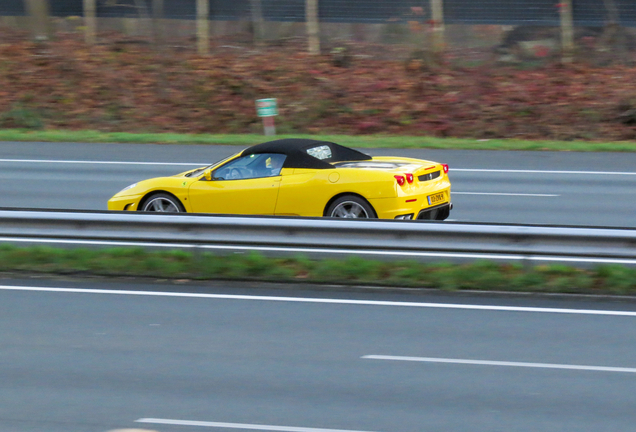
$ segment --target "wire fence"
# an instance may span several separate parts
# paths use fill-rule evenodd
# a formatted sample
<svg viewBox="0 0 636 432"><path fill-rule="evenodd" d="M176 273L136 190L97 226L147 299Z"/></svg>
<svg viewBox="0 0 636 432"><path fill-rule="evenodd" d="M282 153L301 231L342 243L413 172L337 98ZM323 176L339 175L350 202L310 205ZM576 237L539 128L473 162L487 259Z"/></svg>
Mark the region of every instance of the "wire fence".
<svg viewBox="0 0 636 432"><path fill-rule="evenodd" d="M624 52L636 51L636 0L564 0L562 4L555 0L312 0L316 8L317 23L315 47L321 45L324 50L347 41L410 46L425 44L425 48L434 50L441 47L445 50L487 48L490 53L496 48L502 56L527 57L545 57L565 49L569 36L572 45L584 51L592 44L604 44L599 50L604 52L618 43ZM107 28L129 33L148 33L148 25L131 23L130 19L156 17L152 7L161 6L161 15L168 22L165 33L166 37L223 37L252 32L255 39L274 40L292 37L307 37L309 26L305 28L310 0L88 0L95 2L95 33ZM60 22L70 17L86 16L85 0L48 0L49 14ZM23 17L29 15L29 3L47 0L1 0L0 17ZM198 9L204 1L207 8L203 16L208 22L203 29L194 23L201 13ZM571 4L569 15L572 35L565 33L563 8ZM129 19L125 26L116 19ZM439 13L435 14L435 4L439 4ZM209 43L206 39L198 49ZM409 53L408 49L394 52Z"/></svg>
<svg viewBox="0 0 636 432"><path fill-rule="evenodd" d="M445 0L444 5L445 23L451 24L520 25L526 24L541 25L559 25L559 0ZM429 0L318 0L319 18L323 22L368 23L378 24L399 20L407 21L415 9L430 10ZM573 0L573 12L575 25L586 26L603 26L610 18L613 8L622 25L636 27L636 0ZM306 0L258 0L265 20L285 22L304 22ZM128 17L138 15L141 10L152 11L153 0L97 0L97 17ZM209 0L209 19L214 20L240 20L250 16L254 0ZM194 19L196 15L196 0L163 0L164 17L174 19ZM54 17L83 16L83 0L49 0L50 10ZM0 15L9 16L26 15L25 0L1 0L0 5Z"/></svg>
<svg viewBox="0 0 636 432"><path fill-rule="evenodd" d="M445 0L444 5L444 21L449 24L517 25L527 24L542 25L559 25L559 4L556 0ZM318 0L320 21L331 22L380 24L392 20L407 20L413 9L419 8L425 11L430 9L429 0ZM604 26L614 9L622 25L636 27L636 2L632 0L573 0L574 24L584 26ZM300 22L305 20L305 0L259 0L263 16L266 20ZM153 0L97 0L97 17L127 17L138 15L142 9L152 12ZM251 16L252 0L209 0L209 19L214 20L239 20ZM164 17L175 19L194 19L196 15L196 0L163 0ZM83 16L83 0L49 0L51 15L58 17ZM0 5L0 15L9 16L27 15L25 0L1 0Z"/></svg>

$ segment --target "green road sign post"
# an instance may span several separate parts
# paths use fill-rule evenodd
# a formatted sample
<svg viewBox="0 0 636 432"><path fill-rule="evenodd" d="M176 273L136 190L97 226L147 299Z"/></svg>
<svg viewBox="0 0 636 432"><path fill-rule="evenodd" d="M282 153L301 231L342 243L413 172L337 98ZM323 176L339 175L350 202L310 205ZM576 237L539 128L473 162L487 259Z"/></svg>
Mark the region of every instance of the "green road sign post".
<svg viewBox="0 0 636 432"><path fill-rule="evenodd" d="M274 116L278 116L277 99L273 98L263 99L256 100L256 107L258 116L263 118L264 133L268 136L276 134Z"/></svg>

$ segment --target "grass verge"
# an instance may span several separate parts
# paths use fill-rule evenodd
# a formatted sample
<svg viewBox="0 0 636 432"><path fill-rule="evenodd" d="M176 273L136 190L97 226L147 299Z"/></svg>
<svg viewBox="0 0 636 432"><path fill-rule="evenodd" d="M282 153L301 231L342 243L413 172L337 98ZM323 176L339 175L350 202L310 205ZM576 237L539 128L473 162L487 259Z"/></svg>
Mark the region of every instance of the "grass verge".
<svg viewBox="0 0 636 432"><path fill-rule="evenodd" d="M413 261L387 262L368 260L355 257L344 260L315 260L300 256L291 258L269 258L254 252L246 254L218 255L208 253L196 254L184 251L150 251L140 248L86 249L65 249L46 247L19 247L4 243L0 248L0 271L16 274L63 275L111 277L135 277L180 280L242 280L276 282L299 282L419 288L434 288L448 290L520 291L527 292L596 294L607 295L636 295L636 269L617 265L606 265L591 269L581 269L560 265L543 265L530 268L519 264L506 264L481 261L468 264L425 264Z"/></svg>
<svg viewBox="0 0 636 432"><path fill-rule="evenodd" d="M484 150L523 150L527 151L540 150L594 152L636 152L636 142L627 141L623 142L554 141L547 140L541 141L511 140L500 139L482 140L455 138L445 138L402 136L368 135L360 136L337 135L279 135L274 138L307 138L331 141L352 147L363 148L420 148L443 149ZM76 142L91 143L156 143L179 144L205 144L249 146L273 139L265 136L245 134L235 135L157 133L111 133L85 130L81 131L46 130L39 131L12 129L0 129L0 141Z"/></svg>

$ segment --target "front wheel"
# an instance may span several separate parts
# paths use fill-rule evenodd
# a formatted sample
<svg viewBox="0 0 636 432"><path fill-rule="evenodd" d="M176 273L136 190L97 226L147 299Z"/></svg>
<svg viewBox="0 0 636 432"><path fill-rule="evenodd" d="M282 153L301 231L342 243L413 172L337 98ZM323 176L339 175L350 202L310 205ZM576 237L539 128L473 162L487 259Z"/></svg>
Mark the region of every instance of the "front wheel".
<svg viewBox="0 0 636 432"><path fill-rule="evenodd" d="M359 197L352 195L346 195L335 200L327 209L326 216L338 218L375 218L377 217L374 210L366 201Z"/></svg>
<svg viewBox="0 0 636 432"><path fill-rule="evenodd" d="M177 199L170 195L162 193L157 193L149 197L145 202L141 210L147 212L165 212L172 213L185 212L185 210L181 204Z"/></svg>

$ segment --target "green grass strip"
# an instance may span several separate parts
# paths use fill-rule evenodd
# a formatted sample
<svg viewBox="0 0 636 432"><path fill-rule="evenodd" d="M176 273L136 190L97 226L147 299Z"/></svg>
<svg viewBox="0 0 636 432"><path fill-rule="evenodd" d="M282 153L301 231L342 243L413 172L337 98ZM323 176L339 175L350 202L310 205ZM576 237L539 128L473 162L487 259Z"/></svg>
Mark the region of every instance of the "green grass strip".
<svg viewBox="0 0 636 432"><path fill-rule="evenodd" d="M151 251L139 248L87 249L65 249L49 247L19 247L9 244L0 244L0 272L15 274L64 275L114 277L137 277L158 279L203 281L208 280L229 280L357 285L388 287L430 288L449 290L468 290L627 295L636 295L636 268L616 265L605 265L590 269L582 269L561 265L544 265L531 267L515 264L481 261L465 264L438 263L432 264L413 261L376 261L353 257L344 260L326 259L317 260L299 256L288 258L270 258L257 253L222 255L207 253L197 254L181 250Z"/></svg>
<svg viewBox="0 0 636 432"><path fill-rule="evenodd" d="M0 129L0 141L70 142L95 143L155 143L178 144L203 144L249 146L277 138L307 138L331 141L352 147L363 148L418 148L441 149L486 150L514 150L537 151L543 150L589 152L636 152L636 142L599 142L577 141L536 141L497 139L483 140L456 138L445 138L402 136L368 135L360 136L336 135L279 135L275 137L267 137L262 135L238 134L234 135L214 134L139 133L112 133L84 130L80 131L46 130L39 131L10 129Z"/></svg>

